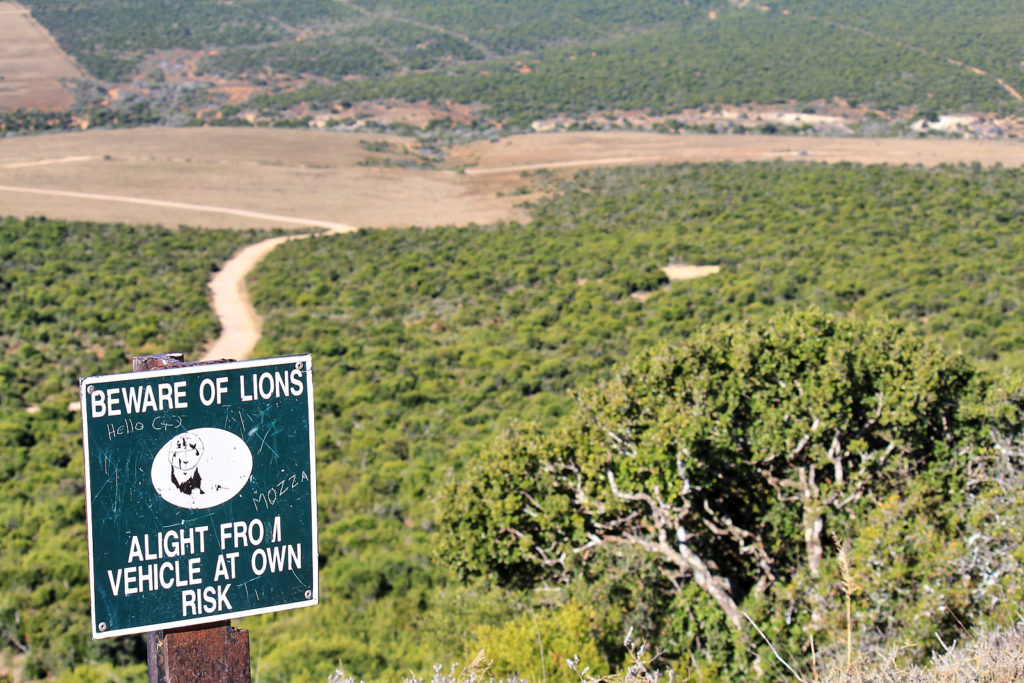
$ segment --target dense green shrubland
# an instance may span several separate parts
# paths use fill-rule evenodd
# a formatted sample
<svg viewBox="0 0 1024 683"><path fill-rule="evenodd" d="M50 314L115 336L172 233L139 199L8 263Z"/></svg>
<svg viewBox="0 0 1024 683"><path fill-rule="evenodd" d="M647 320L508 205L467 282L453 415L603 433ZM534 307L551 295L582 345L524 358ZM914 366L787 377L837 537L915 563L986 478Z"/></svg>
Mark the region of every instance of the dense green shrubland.
<svg viewBox="0 0 1024 683"><path fill-rule="evenodd" d="M913 0L897 3L868 2L849 7L824 0L782 0L777 8L807 15L822 22L866 32L877 42L891 42L900 43L934 57L951 58L982 69L1002 78L1019 90L1024 86L1024 68L1020 65L1024 55L1024 47L1012 43L1012 36L1019 32L1021 19L1017 6L1010 0L998 0L987 6L990 12L983 16L975 11L965 2L930 2L926 0Z"/></svg>
<svg viewBox="0 0 1024 683"><path fill-rule="evenodd" d="M7 218L0 220L0 296L0 342L6 352L0 370L4 380L1 398L4 408L22 408L60 396L66 402L76 397L78 377L126 371L130 355L177 350L192 352L203 347L216 333L218 323L209 307L207 279L231 253L260 235L252 231L209 231L70 222L35 218L20 220Z"/></svg>
<svg viewBox="0 0 1024 683"><path fill-rule="evenodd" d="M405 100L452 101L485 104L487 115L523 127L536 118L558 115L581 115L595 110L621 108L667 113L715 103L744 104L842 98L892 110L905 106L941 110L990 109L1014 105L1015 100L994 81L909 47L881 41L796 13L792 15L741 13L715 20L695 19L690 23L653 28L640 34L581 46L545 48L529 55L451 67L438 71L332 84L312 84L302 89L255 97L251 104L265 111L279 110L303 101L327 108L335 102L390 97ZM521 72L524 60L531 72Z"/></svg>
<svg viewBox="0 0 1024 683"><path fill-rule="evenodd" d="M474 656L482 644L535 668L536 642L514 647L526 626L565 636L544 655L547 675L563 676L567 648L595 648L608 668L623 663L622 634L631 626L672 648L740 654L719 668L743 660L721 611L688 582L674 595L659 567L640 556L596 558L586 579L541 592L500 589L485 579L463 585L433 558L439 540L434 502L441 483L466 477L467 467L497 436L523 419L550 433L576 409L571 393L613 376L615 368L665 342L682 342L710 322L753 327L783 311L810 307L863 319L894 317L937 338L927 348L966 353L968 369L1020 367L1022 214L1020 171L963 166L932 169L776 163L692 165L587 171L532 208L532 223L376 231L320 236L279 246L250 279L254 302L266 319L258 356L310 351L315 356L322 603L320 607L249 619L254 667L265 681L326 676L337 667L373 679ZM78 424L62 408L66 393L37 413L4 412L4 471L39 473L5 481L3 553L3 629L34 651L34 666L57 671L96 657L124 661L132 645L87 645ZM1015 552L966 549L965 529L981 530L1000 547L1015 549L1018 479L1011 460L1000 471L980 468L973 474L1006 482L948 502L957 519L917 514L934 507L925 490L894 498L875 491L878 504L849 529L852 558L872 558L888 552L886 562L852 564L860 586L858 623L898 631L902 614L934 614L940 596L966 626L999 618L976 607L1004 603L1020 594ZM935 568L940 549L979 566L953 565L958 573L981 572L995 581L987 586L936 581L934 595L920 599L913 586ZM780 643L798 643L801 632L788 632L786 607L802 605L800 594L783 594L780 582L770 600L749 607ZM124 340L149 312L126 307L122 325L101 336L112 348L99 372L125 367L124 355L142 350ZM175 245L178 263L200 263L196 281L203 281L219 258L204 251L228 233L210 233ZM32 259L6 267L3 278L28 291L64 281ZM722 272L699 280L666 283L657 268L670 262L722 264ZM68 372L93 372L97 360L73 345ZM836 586L834 554L827 546L821 585ZM62 648L50 635L61 618L76 645ZM179 332L159 328L150 350L164 350ZM20 380L19 348L7 344L4 361ZM678 604L689 604L694 621L666 619ZM83 308L74 325L86 329L102 313ZM46 548L48 571L40 573L33 547ZM140 243L135 263L159 258ZM149 239L171 240L175 234L156 230ZM653 287L644 303L629 295ZM834 612L826 613L830 630L839 630ZM89 253L78 249L75 260L91 264ZM26 226L11 221L15 239Z"/></svg>
<svg viewBox="0 0 1024 683"><path fill-rule="evenodd" d="M263 43L287 38L293 27L345 19L355 12L346 5L328 0L282 3L267 0L228 4L203 0L133 2L129 0L106 0L102 2L82 4L56 0L33 0L28 3L34 17L54 34L63 49L71 53L91 75L104 80L116 81L130 75L144 55L159 50L182 48L193 50Z"/></svg>
<svg viewBox="0 0 1024 683"><path fill-rule="evenodd" d="M534 222L524 225L363 232L345 237L326 236L281 247L253 280L255 301L266 316L262 355L307 348L317 356L325 601L318 615L289 614L250 628L277 661L286 662L287 631L311 622L336 644L315 650L360 675L399 675L404 668L451 660L480 642L503 642L494 629L511 639L521 626L510 615L537 599L513 592L504 598L478 585L454 586L430 560L435 541L430 497L450 470L458 480L462 465L516 419L530 420L549 430L573 407L566 392L608 375L616 364L666 340L685 338L709 322L757 321L784 309L809 305L864 317L899 317L994 365L1016 362L1014 338L1021 323L1015 254L1020 252L1017 171L766 164L629 168L581 174L556 197L533 207ZM575 596L605 615L599 629L577 612L571 628L601 644L614 666L622 657L618 639L629 624L654 634L671 605L654 589L664 582L655 568L608 558L592 584L574 584L569 594L541 594L541 602ZM627 295L639 286L658 286L650 271L670 261L723 264L721 274L659 288L643 305ZM894 584L929 568L908 557L895 565ZM679 644L698 637L679 624L660 635ZM700 608L703 619L718 620L714 607L687 593ZM873 620L892 618L883 603ZM879 531L899 528L877 521ZM268 633L283 640L271 646Z"/></svg>

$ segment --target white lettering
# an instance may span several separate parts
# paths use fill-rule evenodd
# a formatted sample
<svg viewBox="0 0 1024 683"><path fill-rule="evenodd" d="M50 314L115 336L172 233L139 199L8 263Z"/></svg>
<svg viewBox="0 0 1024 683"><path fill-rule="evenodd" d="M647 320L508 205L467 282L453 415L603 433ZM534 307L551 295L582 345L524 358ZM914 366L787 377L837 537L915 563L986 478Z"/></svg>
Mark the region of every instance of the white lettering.
<svg viewBox="0 0 1024 683"><path fill-rule="evenodd" d="M255 575L261 576L268 571L273 574L287 570L301 569L301 543L287 546L277 546L265 549L260 547L252 553L251 560L251 568Z"/></svg>
<svg viewBox="0 0 1024 683"><path fill-rule="evenodd" d="M261 520L253 519L248 523L241 521L222 523L220 527L220 544L221 550L227 549L228 543L234 548L259 545L264 541L265 529Z"/></svg>
<svg viewBox="0 0 1024 683"><path fill-rule="evenodd" d="M182 617L188 616L191 611L191 615L199 615L197 603L198 591L186 590L181 592L182 598Z"/></svg>
<svg viewBox="0 0 1024 683"><path fill-rule="evenodd" d="M188 560L189 585L197 585L202 583L202 579L200 575L201 569L201 557L193 557Z"/></svg>
<svg viewBox="0 0 1024 683"><path fill-rule="evenodd" d="M291 371L290 376L292 388L292 396L301 396L304 389L304 385L302 381L302 370L296 369Z"/></svg>
<svg viewBox="0 0 1024 683"><path fill-rule="evenodd" d="M169 410L172 406L172 387L165 383L158 384L158 410Z"/></svg>
<svg viewBox="0 0 1024 683"><path fill-rule="evenodd" d="M108 577L114 597L117 597L122 576L123 569L118 569L116 575L116 580L115 575L111 570L107 570Z"/></svg>
<svg viewBox="0 0 1024 683"><path fill-rule="evenodd" d="M107 408L107 415L113 417L121 415L121 410L116 407L120 401L119 397L117 395L117 389L113 388L106 390L107 398L106 396Z"/></svg>
<svg viewBox="0 0 1024 683"><path fill-rule="evenodd" d="M128 559L129 564L137 559L141 561L145 559L142 552L138 536L133 536L130 542L130 547Z"/></svg>
<svg viewBox="0 0 1024 683"><path fill-rule="evenodd" d="M147 385L145 389L145 394L142 407L142 412L153 411L157 411L157 402L155 394L151 385Z"/></svg>
<svg viewBox="0 0 1024 683"><path fill-rule="evenodd" d="M191 615L196 616L203 614L211 614L219 611L233 609L227 595L232 584L225 584L216 586L208 586L202 589L191 589L182 591L182 617Z"/></svg>
<svg viewBox="0 0 1024 683"><path fill-rule="evenodd" d="M245 383L245 379L244 375L239 377L240 381L240 396L241 400L246 402L254 400L255 396L251 394L246 394Z"/></svg>
<svg viewBox="0 0 1024 683"><path fill-rule="evenodd" d="M174 409L183 409L188 407L185 391L187 382L183 380L181 381L174 382Z"/></svg>
<svg viewBox="0 0 1024 683"><path fill-rule="evenodd" d="M200 384L199 389L199 397L201 402L204 406L208 406L212 405L215 399L215 386L213 380L210 378L204 378Z"/></svg>
<svg viewBox="0 0 1024 683"><path fill-rule="evenodd" d="M94 389L89 395L91 399L90 403L91 407L91 415L93 418L97 418L105 416L106 412L105 394L99 390Z"/></svg>

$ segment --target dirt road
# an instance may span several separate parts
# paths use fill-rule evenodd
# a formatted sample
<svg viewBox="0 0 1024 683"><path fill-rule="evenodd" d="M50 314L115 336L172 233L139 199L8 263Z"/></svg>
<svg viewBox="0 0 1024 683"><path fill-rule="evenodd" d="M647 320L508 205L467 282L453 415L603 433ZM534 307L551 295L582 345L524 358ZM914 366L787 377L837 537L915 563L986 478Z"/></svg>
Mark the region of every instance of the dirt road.
<svg viewBox="0 0 1024 683"><path fill-rule="evenodd" d="M336 232L348 232L358 229L351 225L315 219L280 215L229 207L195 204L183 202L104 194L0 185L0 191L6 192L69 198L125 204L135 204L147 207L171 208L186 211L244 217L256 221L266 221L286 226L295 225L306 227L324 227ZM43 162L35 162L24 166L14 165L16 167L47 165Z"/></svg>
<svg viewBox="0 0 1024 683"><path fill-rule="evenodd" d="M261 320L252 305L245 282L247 276L261 260L280 244L286 241L305 238L310 235L297 235L272 238L243 248L216 273L209 283L213 309L221 324L221 334L204 354L202 360L232 359L241 360L248 358L261 337Z"/></svg>

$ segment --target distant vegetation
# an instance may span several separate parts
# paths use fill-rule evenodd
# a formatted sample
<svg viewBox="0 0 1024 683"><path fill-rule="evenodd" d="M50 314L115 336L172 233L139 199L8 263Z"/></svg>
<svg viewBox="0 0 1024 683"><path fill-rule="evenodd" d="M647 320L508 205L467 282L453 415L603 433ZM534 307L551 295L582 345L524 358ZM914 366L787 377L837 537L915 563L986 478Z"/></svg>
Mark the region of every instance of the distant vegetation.
<svg viewBox="0 0 1024 683"><path fill-rule="evenodd" d="M177 48L200 52L199 79L242 78L266 90L248 104L269 119L297 117L287 109L302 103L330 111L343 103L379 99L484 105L480 119L523 128L538 118L624 108L669 114L684 107L840 99L890 111L905 107L922 111L1023 111L1024 105L997 81L1024 91L1024 52L1017 37L1024 31L1024 18L1013 0L995 0L982 12L965 0L858 3L856 7L820 0L780 0L764 6L751 3L740 9L720 0L656 1L638 5L620 0L495 3L472 1L376 0L224 3L202 0L175 3L173 11L161 4L106 0L83 4L54 0L26 0L33 13L94 77L113 83L138 73L146 54ZM165 118L218 104L216 96L199 90L186 95L158 73L117 107L141 98ZM138 117L106 123L138 124Z"/></svg>
<svg viewBox="0 0 1024 683"><path fill-rule="evenodd" d="M791 14L727 13L715 21L695 16L690 22L657 27L637 35L585 45L551 47L515 57L450 67L446 70L332 84L312 84L300 89L257 97L251 103L262 110L281 110L303 101L324 109L337 101L354 101L384 97L438 103L446 99L487 105L486 115L522 127L536 119L556 115L580 115L597 110L618 108L647 110L661 114L717 103L729 104L764 103L840 98L888 110L906 106L941 110L994 109L1016 106L1016 101L991 78L987 79L930 54L880 40L809 17L805 10Z"/></svg>
<svg viewBox="0 0 1024 683"><path fill-rule="evenodd" d="M33 132L51 130L71 130L73 126L73 120L70 112L51 112L35 110L16 109L11 111L0 112L0 137L9 131L16 132Z"/></svg>
<svg viewBox="0 0 1024 683"><path fill-rule="evenodd" d="M315 355L322 606L245 620L262 680L326 677L340 663L363 678L393 677L443 661L465 661L485 646L503 666L537 666L536 643L520 636L529 627L557 648L543 666L550 677L574 651L593 657L596 672L623 662L622 636L628 626L684 664L689 651L723 653L707 670L725 672L743 660L711 604L672 620L657 566L620 561L547 592L499 589L484 579L461 583L433 555L439 544L435 500L445 481L457 481L496 437L523 419L549 431L576 409L574 395L651 348L688 338L709 323L749 326L809 305L858 319L893 316L940 339L948 358L962 348L973 372L1024 366L1017 342L1024 331L1019 262L1024 252L1021 171L963 166L933 169L775 163L688 165L586 172L534 207L532 223L382 231L316 237L279 246L251 280L254 301L266 320L257 356L309 351ZM212 334L214 323L204 302L206 278L231 250L257 237L255 233L203 232L6 220L4 380L0 464L4 470L0 546L0 620L8 653L26 650L30 673L90 670L139 657L138 640L88 641L79 421L65 410L76 375L126 369L128 354L176 347L189 353ZM914 592L856 604L855 623L879 625L916 640L970 626L999 623L1021 594L1019 558L1009 552L975 556L988 564L961 572L948 558L972 527L999 543L1015 543L1018 486L1011 464L1001 489L975 488L971 499L950 500L949 527L913 526L910 508L885 506L843 531L865 559L882 544L904 554L863 579L899 587L935 575L928 601L913 604ZM785 635L786 598L758 605L758 617L781 642L799 644L798 633ZM720 274L671 284L659 267L672 262L722 264ZM956 620L935 622L939 603L954 607ZM919 555L902 546L904 536L921 539ZM825 544L825 557L834 571L834 545ZM889 511L911 527L886 523ZM905 614L921 615L908 631ZM924 647L903 652L915 660ZM651 292L644 303L630 294Z"/></svg>
<svg viewBox="0 0 1024 683"><path fill-rule="evenodd" d="M55 34L62 47L73 55L94 76L102 80L117 81L131 74L143 55L158 50L178 48L194 50L263 43L285 39L293 27L352 17L353 11L341 3L328 0L279 3L268 0L240 3L222 3L211 0L155 1L140 3L127 0L105 0L83 4L56 0L26 2L34 17Z"/></svg>

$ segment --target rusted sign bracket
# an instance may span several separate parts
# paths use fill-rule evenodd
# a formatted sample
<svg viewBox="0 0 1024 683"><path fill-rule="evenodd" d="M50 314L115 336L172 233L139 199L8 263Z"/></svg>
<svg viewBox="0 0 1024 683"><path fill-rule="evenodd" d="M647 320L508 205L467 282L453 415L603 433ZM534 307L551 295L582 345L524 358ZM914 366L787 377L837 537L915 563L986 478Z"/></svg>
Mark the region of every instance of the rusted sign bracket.
<svg viewBox="0 0 1024 683"><path fill-rule="evenodd" d="M229 621L194 627L146 633L148 669L150 683L188 683L197 682L222 683L251 681L248 630L231 628ZM186 362L181 352L133 357L131 371L136 372L190 366L222 361Z"/></svg>

